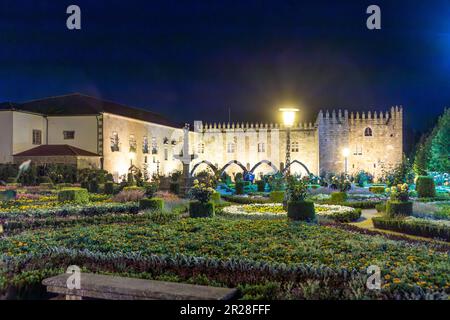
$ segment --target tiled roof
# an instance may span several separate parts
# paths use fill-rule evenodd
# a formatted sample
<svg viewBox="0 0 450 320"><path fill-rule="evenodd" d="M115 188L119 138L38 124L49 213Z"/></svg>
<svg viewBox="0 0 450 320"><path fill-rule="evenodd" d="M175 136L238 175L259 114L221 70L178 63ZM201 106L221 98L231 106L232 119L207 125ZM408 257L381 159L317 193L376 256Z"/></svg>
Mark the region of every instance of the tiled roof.
<svg viewBox="0 0 450 320"><path fill-rule="evenodd" d="M52 116L98 115L102 113L108 113L171 127L178 128L182 128L183 124L172 121L159 114L149 111L127 106L113 102L77 93L65 95L35 100L22 103L6 103L0 104L0 109L11 109L27 111Z"/></svg>
<svg viewBox="0 0 450 320"><path fill-rule="evenodd" d="M43 145L36 147L20 153L13 155L16 156L26 157L43 156L87 156L98 157L99 155L73 146L67 145Z"/></svg>

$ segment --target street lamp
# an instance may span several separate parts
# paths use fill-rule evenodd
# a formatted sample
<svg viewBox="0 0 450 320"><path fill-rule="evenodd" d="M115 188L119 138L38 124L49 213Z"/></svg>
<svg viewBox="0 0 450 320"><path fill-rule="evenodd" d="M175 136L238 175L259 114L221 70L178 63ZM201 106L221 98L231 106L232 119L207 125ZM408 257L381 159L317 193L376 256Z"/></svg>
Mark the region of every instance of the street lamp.
<svg viewBox="0 0 450 320"><path fill-rule="evenodd" d="M286 169L287 167L286 175L289 176L290 174L290 147L291 141L290 143L291 137L290 138L291 133L291 129L295 122L295 119L296 113L300 110L296 108L292 108L288 107L290 108L281 108L278 110L282 113L283 117L283 121L284 125L286 128L287 139L286 140Z"/></svg>
<svg viewBox="0 0 450 320"><path fill-rule="evenodd" d="M345 175L347 175L348 169L348 156L350 155L350 151L349 148L344 148L342 151L342 153L344 157L344 161Z"/></svg>

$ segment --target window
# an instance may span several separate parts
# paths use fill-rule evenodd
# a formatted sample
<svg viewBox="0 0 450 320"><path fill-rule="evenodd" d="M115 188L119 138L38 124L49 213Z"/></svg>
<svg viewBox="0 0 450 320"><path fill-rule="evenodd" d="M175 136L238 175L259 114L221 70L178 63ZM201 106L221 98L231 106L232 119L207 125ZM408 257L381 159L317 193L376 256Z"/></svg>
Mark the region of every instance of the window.
<svg viewBox="0 0 450 320"><path fill-rule="evenodd" d="M149 151L148 140L147 136L145 136L143 137L143 141L142 148L143 154L148 154Z"/></svg>
<svg viewBox="0 0 450 320"><path fill-rule="evenodd" d="M227 146L227 153L235 153L235 144L233 143L228 143Z"/></svg>
<svg viewBox="0 0 450 320"><path fill-rule="evenodd" d="M166 147L164 150L164 160L167 161L168 159L168 150Z"/></svg>
<svg viewBox="0 0 450 320"><path fill-rule="evenodd" d="M292 142L291 148L291 152L297 153L298 151L299 153L299 143L297 142Z"/></svg>
<svg viewBox="0 0 450 320"><path fill-rule="evenodd" d="M362 155L362 148L363 150L362 146L360 146L356 145L355 148L354 156L355 155Z"/></svg>
<svg viewBox="0 0 450 320"><path fill-rule="evenodd" d="M63 134L64 140L71 140L75 139L75 131L63 131Z"/></svg>
<svg viewBox="0 0 450 320"><path fill-rule="evenodd" d="M265 152L265 144L263 143L258 143L258 152L261 153Z"/></svg>
<svg viewBox="0 0 450 320"><path fill-rule="evenodd" d="M156 137L152 137L152 153L153 155L158 154L158 145Z"/></svg>
<svg viewBox="0 0 450 320"><path fill-rule="evenodd" d="M111 139L111 151L114 152L118 152L119 150L119 137L117 132L113 132L110 139Z"/></svg>
<svg viewBox="0 0 450 320"><path fill-rule="evenodd" d="M137 146L136 139L134 135L130 135L129 140L129 151L132 152L136 152L137 148Z"/></svg>
<svg viewBox="0 0 450 320"><path fill-rule="evenodd" d="M199 143L198 146L198 153L200 154L204 154L204 151L205 147L204 143Z"/></svg>
<svg viewBox="0 0 450 320"><path fill-rule="evenodd" d="M369 126L368 128L366 128L364 132L364 136L369 137L370 137L374 134L372 134L372 130Z"/></svg>
<svg viewBox="0 0 450 320"><path fill-rule="evenodd" d="M32 144L35 145L41 145L42 143L42 131L40 130L33 130L32 133Z"/></svg>

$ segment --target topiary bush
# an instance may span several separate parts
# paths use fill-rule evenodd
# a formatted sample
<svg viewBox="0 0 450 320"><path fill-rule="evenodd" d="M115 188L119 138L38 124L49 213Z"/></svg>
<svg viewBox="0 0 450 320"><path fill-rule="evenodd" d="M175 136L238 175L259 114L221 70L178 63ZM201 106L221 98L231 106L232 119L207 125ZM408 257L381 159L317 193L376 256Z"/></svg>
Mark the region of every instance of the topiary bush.
<svg viewBox="0 0 450 320"><path fill-rule="evenodd" d="M110 195L114 194L114 183L112 182L105 182L104 187L104 193Z"/></svg>
<svg viewBox="0 0 450 320"><path fill-rule="evenodd" d="M380 203L376 205L375 206L375 210L376 208L377 212L381 213L382 212L386 212L386 203L382 202L384 203Z"/></svg>
<svg viewBox="0 0 450 320"><path fill-rule="evenodd" d="M436 196L436 191L433 177L429 176L420 176L417 178L416 185L416 190L420 198L426 198L431 197L431 198Z"/></svg>
<svg viewBox="0 0 450 320"><path fill-rule="evenodd" d="M315 221L316 216L315 213L314 203L310 201L289 201L287 207L287 214L290 219L297 221L304 221L311 222Z"/></svg>
<svg viewBox="0 0 450 320"><path fill-rule="evenodd" d="M221 197L220 193L216 191L217 192L212 193L211 198L210 197L211 201L213 201L215 203L219 203L221 199Z"/></svg>
<svg viewBox="0 0 450 320"><path fill-rule="evenodd" d="M407 216L411 216L413 211L413 202L411 201L407 201L405 202L399 201L390 200L386 202L386 214L390 217Z"/></svg>
<svg viewBox="0 0 450 320"><path fill-rule="evenodd" d="M385 192L385 187L383 186L371 186L370 188L369 186L369 191L375 194L384 194Z"/></svg>
<svg viewBox="0 0 450 320"><path fill-rule="evenodd" d="M215 214L215 206L213 202L202 203L199 201L191 201L189 204L189 214L191 218L204 218L213 217Z"/></svg>
<svg viewBox="0 0 450 320"><path fill-rule="evenodd" d="M264 192L265 190L265 186L266 182L263 180L258 180L257 182L256 180L257 187L257 191L260 192Z"/></svg>
<svg viewBox="0 0 450 320"><path fill-rule="evenodd" d="M271 201L275 203L282 203L284 201L285 193L284 191L272 191L271 193L270 191L270 196L269 196Z"/></svg>
<svg viewBox="0 0 450 320"><path fill-rule="evenodd" d="M88 203L89 201L89 195L88 190L81 188L65 188L67 189L63 189L58 192L58 202L64 202L68 201L78 203Z"/></svg>
<svg viewBox="0 0 450 320"><path fill-rule="evenodd" d="M245 194L244 193L244 182L242 181L237 181L235 185L236 194L239 195Z"/></svg>
<svg viewBox="0 0 450 320"><path fill-rule="evenodd" d="M171 182L169 187L169 191L174 194L178 195L180 192L180 186L178 182Z"/></svg>
<svg viewBox="0 0 450 320"><path fill-rule="evenodd" d="M341 203L347 201L348 197L347 193L345 192L333 192L331 195L331 202L334 203Z"/></svg>
<svg viewBox="0 0 450 320"><path fill-rule="evenodd" d="M147 198L139 200L139 209L142 210L149 210L162 211L164 208L164 200L160 198Z"/></svg>

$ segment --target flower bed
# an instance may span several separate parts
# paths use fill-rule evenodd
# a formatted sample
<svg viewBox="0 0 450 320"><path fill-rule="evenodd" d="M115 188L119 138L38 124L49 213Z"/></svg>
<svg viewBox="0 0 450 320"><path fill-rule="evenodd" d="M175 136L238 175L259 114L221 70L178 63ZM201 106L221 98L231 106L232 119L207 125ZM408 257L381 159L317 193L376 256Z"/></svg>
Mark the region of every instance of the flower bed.
<svg viewBox="0 0 450 320"><path fill-rule="evenodd" d="M268 204L235 205L234 205L223 208L223 213L235 216L263 216L276 218L281 217L285 217L287 214L282 205L277 203L270 203ZM315 210L318 216L329 218L341 222L350 222L359 219L361 211L353 208L336 205L319 205L315 204Z"/></svg>
<svg viewBox="0 0 450 320"><path fill-rule="evenodd" d="M267 281L274 281L283 284L284 299L296 291L302 292L297 298L307 298L300 289L310 281L316 281L323 294L320 298L350 299L375 298L425 298L446 298L445 293L449 293L450 269L447 252L439 252L428 246L388 240L381 236L369 236L336 228L279 220L229 220L217 218L213 219L182 219L163 225L148 223L115 224L95 226L78 226L53 230L28 231L19 235L5 238L0 243L0 251L6 260L15 259L8 264L11 272L7 274L8 282L17 279L39 282L44 277L57 272L71 264L80 265L94 272L128 272L128 276L143 276L140 272L145 269L151 277L164 274L198 283L219 283L227 286L263 284ZM379 265L383 277L381 290L367 290L365 285L366 271L369 265ZM63 248L48 253L55 247ZM285 284L291 284L292 292ZM352 274L362 275L354 278Z"/></svg>

